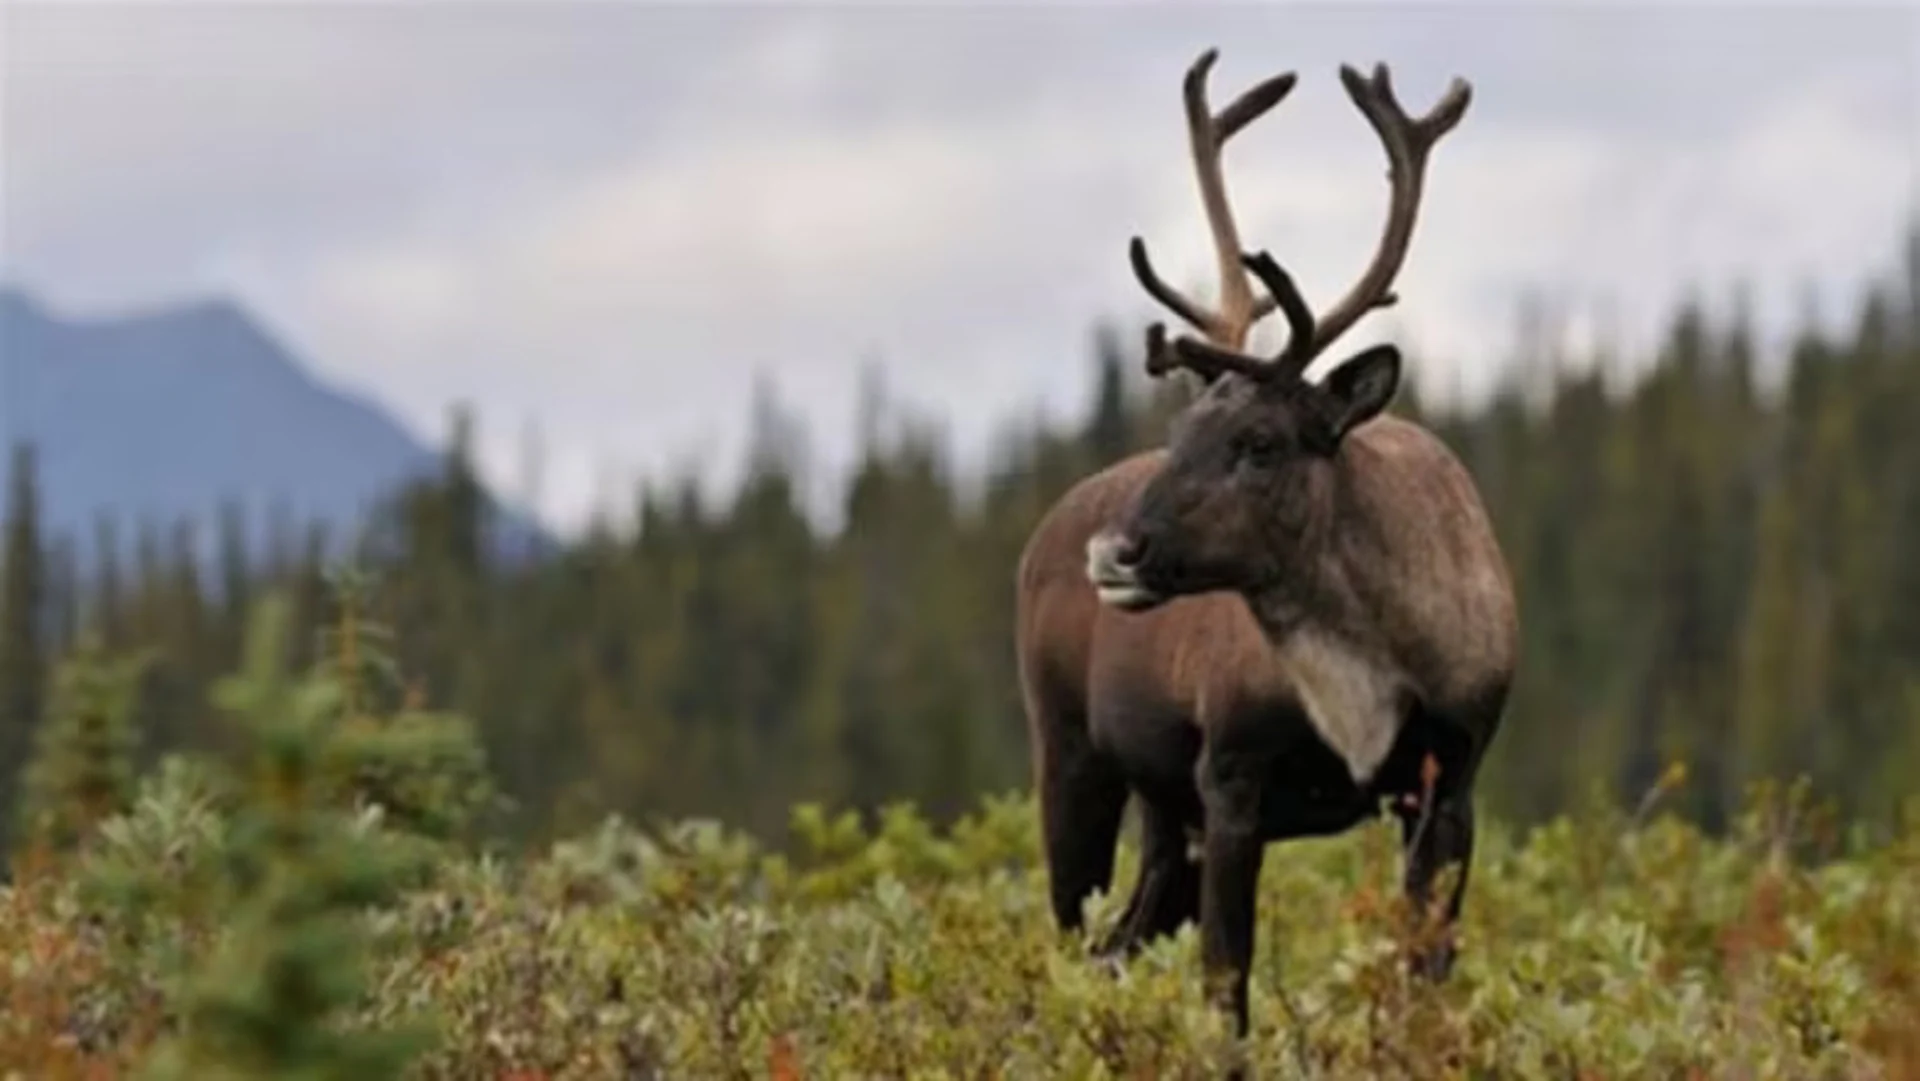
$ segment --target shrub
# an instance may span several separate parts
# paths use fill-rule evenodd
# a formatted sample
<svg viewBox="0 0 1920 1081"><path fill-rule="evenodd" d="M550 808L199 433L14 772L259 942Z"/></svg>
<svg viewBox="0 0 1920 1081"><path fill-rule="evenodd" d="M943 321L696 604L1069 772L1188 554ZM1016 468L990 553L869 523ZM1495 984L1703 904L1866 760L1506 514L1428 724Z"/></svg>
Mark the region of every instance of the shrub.
<svg viewBox="0 0 1920 1081"><path fill-rule="evenodd" d="M1730 836L1715 838L1658 811L1660 797L1685 781L1676 768L1631 812L1602 803L1519 836L1493 821L1482 825L1454 980L1436 987L1408 979L1398 831L1384 820L1339 837L1274 846L1262 874L1251 1037L1237 1048L1200 997L1196 936L1191 927L1116 969L1053 930L1031 799L994 796L949 830L936 830L908 804L886 808L873 823L813 805L793 811L794 844L781 854L715 822L607 823L547 851L505 859L453 843L484 801L483 764L454 725L417 740L402 721L411 707L351 690L375 639L337 648L300 680L278 668L281 608L268 606L255 629L247 669L219 692L244 723L249 755L234 764L172 758L138 785L126 810L97 824L75 871L0 891L0 1066L30 1077L115 1076L143 1061L155 1076L420 1078L865 1077L1214 1077L1229 1056L1250 1058L1260 1075L1329 1078L1567 1077L1786 1078L1913 1077L1920 1057L1920 799L1889 835L1845 837L1801 785L1757 787ZM1090 902L1096 928L1113 919L1138 863L1124 846L1113 891Z"/></svg>

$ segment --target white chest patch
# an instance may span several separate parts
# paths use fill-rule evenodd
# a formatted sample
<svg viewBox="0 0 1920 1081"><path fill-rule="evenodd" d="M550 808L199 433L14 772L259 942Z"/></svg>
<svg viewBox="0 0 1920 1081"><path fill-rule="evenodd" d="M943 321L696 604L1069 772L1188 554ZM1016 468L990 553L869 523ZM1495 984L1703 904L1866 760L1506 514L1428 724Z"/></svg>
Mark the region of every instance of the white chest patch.
<svg viewBox="0 0 1920 1081"><path fill-rule="evenodd" d="M1371 660L1333 636L1305 629L1290 635L1280 655L1309 720L1326 744L1346 762L1356 785L1370 782L1394 743L1400 724L1396 703L1405 679L1399 671Z"/></svg>

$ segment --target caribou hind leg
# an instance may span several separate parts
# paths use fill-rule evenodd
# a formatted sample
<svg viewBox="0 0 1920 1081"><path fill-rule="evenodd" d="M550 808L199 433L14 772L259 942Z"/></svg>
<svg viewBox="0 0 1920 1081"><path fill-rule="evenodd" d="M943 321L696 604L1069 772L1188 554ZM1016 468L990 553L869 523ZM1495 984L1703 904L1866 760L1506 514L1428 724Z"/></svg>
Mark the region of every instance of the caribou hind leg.
<svg viewBox="0 0 1920 1081"><path fill-rule="evenodd" d="M1089 896L1110 886L1121 817L1128 792L1115 769L1095 753L1061 754L1043 774L1041 792L1045 852L1048 864L1050 893L1057 924L1063 932L1078 933L1084 924L1083 905Z"/></svg>
<svg viewBox="0 0 1920 1081"><path fill-rule="evenodd" d="M1079 933L1084 923L1083 905L1089 896L1110 886L1119 831L1128 792L1118 767L1088 739L1084 710L1068 710L1062 702L1038 702L1039 764L1038 791L1041 808L1044 853L1048 864L1050 897L1058 927L1065 933Z"/></svg>
<svg viewBox="0 0 1920 1081"><path fill-rule="evenodd" d="M1405 845L1404 891L1419 924L1409 966L1416 976L1436 982L1449 978L1456 955L1456 926L1465 895L1474 848L1475 826L1472 798L1473 781L1486 743L1485 734L1429 714L1416 716L1415 722L1429 735L1414 796L1395 806ZM1449 871L1442 896L1436 897L1436 883Z"/></svg>
<svg viewBox="0 0 1920 1081"><path fill-rule="evenodd" d="M1453 791L1437 797L1426 815L1417 811L1400 815L1407 844L1405 892L1418 919L1433 921L1420 929L1408 964L1415 975L1436 983L1449 977L1456 954L1455 927L1462 907L1474 842L1474 818L1469 792ZM1436 900L1434 886L1441 873L1450 868L1453 872L1442 896Z"/></svg>

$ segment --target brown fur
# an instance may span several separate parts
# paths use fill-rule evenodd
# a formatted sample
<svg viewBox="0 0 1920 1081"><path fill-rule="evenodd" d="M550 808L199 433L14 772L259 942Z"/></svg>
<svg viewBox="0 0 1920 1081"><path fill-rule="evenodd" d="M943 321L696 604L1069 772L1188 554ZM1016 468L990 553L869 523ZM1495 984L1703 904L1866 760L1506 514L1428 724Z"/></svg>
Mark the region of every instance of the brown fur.
<svg viewBox="0 0 1920 1081"><path fill-rule="evenodd" d="M1200 766L1210 736L1279 748L1262 766L1261 841L1336 832L1363 821L1381 800L1422 795L1421 761L1431 753L1443 772L1424 814L1444 800L1453 827L1426 860L1410 849L1409 892L1423 898L1438 863L1471 856L1470 782L1500 719L1516 660L1516 606L1506 565L1471 479L1452 453L1425 429L1384 413L1351 431L1320 480L1324 518L1309 523L1280 583L1249 594L1219 590L1174 597L1144 612L1125 612L1101 604L1087 578L1087 541L1137 508L1144 490L1168 469L1170 451L1160 448L1130 457L1078 483L1044 516L1023 553L1018 572L1017 649L1044 813L1057 919L1076 930L1084 897L1108 886L1120 807L1131 793L1141 798L1149 852L1128 911L1103 948L1122 953L1198 914L1200 867L1185 863L1185 839L1208 825ZM1290 646L1316 633L1333 636L1405 675L1386 757L1373 777L1356 781L1304 718ZM1465 883L1464 866L1457 888L1444 900L1442 919L1450 927ZM1443 975L1452 955L1450 941L1425 966ZM1420 820L1400 804L1412 841Z"/></svg>
<svg viewBox="0 0 1920 1081"><path fill-rule="evenodd" d="M1338 460L1346 516L1326 528L1326 548L1316 555L1341 606L1326 617L1369 646L1406 660L1421 697L1440 702L1467 702L1512 677L1517 643L1516 607L1504 560L1471 479L1451 452L1426 430L1398 417L1384 414L1353 432ZM1077 483L1037 525L1019 561L1017 645L1021 675L1030 696L1039 686L1076 687L1079 711L1098 694L1096 685L1120 680L1144 683L1198 725L1202 700L1246 699L1252 704L1289 691L1276 643L1262 628L1246 598L1226 591L1181 596L1145 613L1125 613L1101 605L1086 578L1086 543L1133 502L1167 459L1163 448L1131 456Z"/></svg>

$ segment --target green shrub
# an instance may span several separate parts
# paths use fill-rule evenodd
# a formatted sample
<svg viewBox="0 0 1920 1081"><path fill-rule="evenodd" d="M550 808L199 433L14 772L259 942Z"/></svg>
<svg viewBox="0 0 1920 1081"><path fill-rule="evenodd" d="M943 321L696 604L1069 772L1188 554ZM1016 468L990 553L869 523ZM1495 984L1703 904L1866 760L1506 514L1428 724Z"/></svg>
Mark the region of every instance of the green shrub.
<svg viewBox="0 0 1920 1081"><path fill-rule="evenodd" d="M1488 821L1476 853L1455 978L1437 988L1408 979L1398 831L1384 819L1345 836L1273 846L1262 875L1251 1038L1237 1048L1201 998L1192 928L1114 969L1054 931L1031 799L992 797L950 830L936 830L909 805L888 807L871 823L815 805L793 811L794 844L779 854L715 822L607 823L543 852L509 859L452 844L484 802L481 761L452 728L419 740L399 721L408 708L357 693L341 651L297 681L279 670L278 607L267 608L242 675L222 686L222 701L244 720L249 756L231 765L172 758L139 784L126 811L99 824L74 875L0 891L0 1077L102 1077L146 1061L154 1076L364 1078L1214 1077L1228 1056L1247 1055L1261 1076L1332 1078L1888 1078L1920 1075L1920 799L1889 834L1846 836L1801 785L1757 787L1730 835L1715 839L1657 810L1679 769L1633 810L1600 803L1521 835ZM1114 918L1138 864L1125 846L1112 892L1090 903L1096 929Z"/></svg>
<svg viewBox="0 0 1920 1081"><path fill-rule="evenodd" d="M404 1073L415 1078L767 1077L776 1067L802 1077L1209 1077L1229 1049L1218 1019L1201 1003L1191 928L1115 972L1053 931L1030 801L1003 797L952 831L935 832L898 807L873 832L815 809L796 812L801 851L780 856L713 824L669 823L645 829L619 822L526 859L450 856L435 879L398 894L354 886L382 880L356 852L376 831L342 813L285 848L272 809L239 813L232 830L250 839L252 889L211 906L222 914L187 997L190 1031L269 992L259 975L281 965L332 963L370 946L362 984L311 977L343 1011L326 1032L382 1032L431 1023L436 1036ZM1891 1077L1915 1055L1920 979L1920 801L1899 833L1875 848L1796 856L1787 831L1818 823L1788 792L1758 792L1742 832L1718 841L1673 818L1611 814L1562 820L1521 837L1490 826L1476 860L1456 978L1437 989L1409 981L1403 968L1397 832L1385 821L1344 837L1274 846L1263 876L1250 1055L1261 1076L1342 1077ZM113 851L201 866L204 821L178 780L145 794ZM97 1018L104 1002L139 1004L161 981L157 951L66 990L77 1011ZM87 940L83 909L47 896L23 920L35 931ZM1114 894L1093 901L1096 924L1112 919L1137 864L1125 849ZM193 921L157 907L151 933L186 937ZM379 896L395 898L350 922L343 913ZM191 839L149 836L168 820Z"/></svg>

